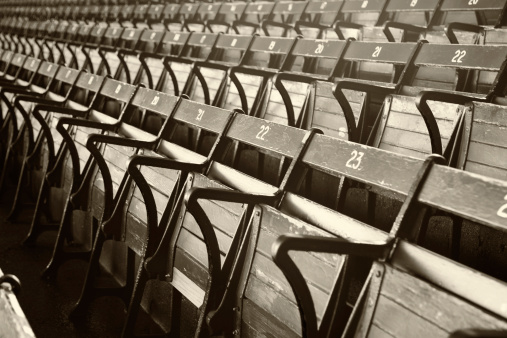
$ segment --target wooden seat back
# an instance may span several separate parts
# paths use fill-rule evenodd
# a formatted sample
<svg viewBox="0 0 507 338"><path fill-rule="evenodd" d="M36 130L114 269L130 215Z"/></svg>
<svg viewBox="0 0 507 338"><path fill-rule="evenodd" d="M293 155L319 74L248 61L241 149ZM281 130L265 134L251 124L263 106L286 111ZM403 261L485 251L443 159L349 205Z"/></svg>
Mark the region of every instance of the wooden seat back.
<svg viewBox="0 0 507 338"><path fill-rule="evenodd" d="M193 16L185 20L184 27L189 31L202 32L206 31L207 27L207 22L215 20L220 9L223 3L203 3L199 5L197 10Z"/></svg>
<svg viewBox="0 0 507 338"><path fill-rule="evenodd" d="M248 3L246 7L242 13L241 18L232 23L232 27L237 34L250 35L256 33L260 33L261 27L261 22L265 19L269 18L270 15L275 6L274 2L269 2L265 1L265 2Z"/></svg>
<svg viewBox="0 0 507 338"><path fill-rule="evenodd" d="M502 180L506 177L507 166L503 161L505 157L501 154L505 151L505 120L506 112L505 107L486 103L473 102L464 107L464 116L462 130L461 143L459 146L457 168L467 171Z"/></svg>
<svg viewBox="0 0 507 338"><path fill-rule="evenodd" d="M349 260L355 256L381 258L374 265L355 306L345 336L364 336L377 334L379 329L395 336L415 335L419 332L429 332L437 336L446 336L455 330L470 327L495 329L504 328L507 323L505 314L498 302L489 299L486 290L505 290L504 284L410 243L418 234L417 216L421 203L505 231L504 195L507 185L501 181L408 157L363 146L347 161L348 149L343 151L343 158L335 162L328 155L332 150L324 145L329 143L353 144L324 136L316 135L304 155L303 162L315 166L342 168L356 176L376 178L374 185L391 185L392 193L400 193L408 197L390 235L363 225L355 220L351 224L336 222L332 224L347 224L333 228L323 228L334 233L342 239L317 238L299 234L279 239L272 250L275 262L288 279L297 299L307 336L335 336L340 332L328 331L330 323L338 323L342 314L339 303L332 302L327 304L318 298L314 291L311 277L301 265L302 255L313 252L313 256L329 253L350 255ZM342 281L347 281L339 278L332 288L338 300L351 299L339 292L351 292ZM301 203L298 208L290 209L300 214L303 220L314 223L322 213L300 212ZM473 190L478 186L484 187L483 194L488 194L488 199L477 195L464 203L461 197ZM444 310L437 316L427 308L445 302ZM449 195L443 192L452 186L461 192ZM397 325L408 318L415 325L409 327ZM383 172L380 163L385 163L393 169ZM321 304L327 305L325 314L319 315ZM378 173L371 175L365 172L379 169ZM415 293L407 292L407 288L416 288ZM413 295L425 295L415 301ZM368 160L375 161L376 165L368 165ZM391 159L384 161L378 159L386 156ZM391 241L399 237L409 240ZM478 292L477 285L485 285L479 289L485 292ZM453 277L464 274L458 281ZM471 280L477 281L471 289ZM402 173L413 172L405 177ZM289 259L288 251L294 252ZM450 306L457 303L456 308Z"/></svg>
<svg viewBox="0 0 507 338"><path fill-rule="evenodd" d="M199 74L193 84L193 88L188 86L189 91L186 93L192 100L220 107L225 106L223 100L227 95L231 81L228 79L227 72L231 67L238 66L250 45L253 36L247 36L231 34L220 34L217 39L212 51L206 61L194 64L193 72Z"/></svg>
<svg viewBox="0 0 507 338"><path fill-rule="evenodd" d="M230 197L219 195L215 198L211 197L181 204L184 195L182 193L179 206L172 214L168 227L157 250L147 268L152 275L165 275L175 288L197 307L201 307L199 313L199 326L203 324L203 319L211 307L216 305L219 295L223 291L223 279L228 273L244 232L244 227L251 211L247 204L229 201ZM300 145L305 143L305 131L244 115L236 114L224 136L224 141L228 142L232 141L244 143L254 147L258 147L277 155L291 158L298 157ZM233 189L248 196L252 194L270 201L275 198L278 188L265 183L221 163L224 154L216 153L216 160L204 174L195 172L190 173L183 190L187 196L191 190L215 190L229 192ZM158 308L153 303L162 301L154 292L150 297L153 309ZM197 212L201 207L204 212Z"/></svg>
<svg viewBox="0 0 507 338"><path fill-rule="evenodd" d="M306 7L300 20L295 23L295 28L297 32L307 38L326 38L326 31L331 28L334 22L338 20L340 8L343 4L343 1L310 1Z"/></svg>
<svg viewBox="0 0 507 338"><path fill-rule="evenodd" d="M247 115L257 111L262 99L263 91L268 77L280 70L296 39L259 36L254 36L252 41L239 66L233 68L231 72L230 77L234 84L230 89L225 100L224 108L229 109L241 108Z"/></svg>
<svg viewBox="0 0 507 338"><path fill-rule="evenodd" d="M261 23L262 31L265 35L272 36L278 36L285 37L294 36L298 33L294 29L295 24L302 16L309 2L295 2L290 0L288 1L277 1L268 18Z"/></svg>
<svg viewBox="0 0 507 338"><path fill-rule="evenodd" d="M247 6L247 2L223 2L214 20L207 21L207 28L212 32L234 33L231 31L232 23L235 21L240 19L243 13Z"/></svg>
<svg viewBox="0 0 507 338"><path fill-rule="evenodd" d="M445 154L449 161L449 150L447 146L453 147L456 128L462 113L456 102L450 101L441 102L437 100L427 102L428 109L424 109L419 102L417 109L414 97L421 89L420 87L486 93L478 96L484 99L492 95L499 80L501 70L504 66L506 51L501 46L453 45L438 45L424 44L415 58L414 63L415 67L427 67L410 79L411 75L407 76L406 80L408 85L403 87L399 94L388 97L384 103L382 117L377 120L376 129L369 142L373 146L421 158L430 153ZM473 71L491 71L493 76L473 76ZM485 60L485 55L489 55L487 65L480 60ZM456 79L456 74L461 71L458 75L466 79ZM478 83L479 80L486 81L486 83ZM447 67L448 73L444 72Z"/></svg>

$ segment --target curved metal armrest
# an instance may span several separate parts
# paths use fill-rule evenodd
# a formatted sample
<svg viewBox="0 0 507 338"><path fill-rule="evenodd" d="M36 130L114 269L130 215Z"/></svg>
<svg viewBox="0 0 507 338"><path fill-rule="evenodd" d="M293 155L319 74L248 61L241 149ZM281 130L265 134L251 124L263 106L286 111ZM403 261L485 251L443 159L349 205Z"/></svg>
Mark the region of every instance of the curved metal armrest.
<svg viewBox="0 0 507 338"><path fill-rule="evenodd" d="M261 28L267 37L268 35L269 37L269 33L267 29L269 26L283 28L285 31L286 32L289 30L294 29L294 26L290 24L279 22L272 20L263 20L261 23Z"/></svg>
<svg viewBox="0 0 507 338"><path fill-rule="evenodd" d="M194 187L185 192L184 200L190 212L196 206L199 199L203 199L238 203L255 204L274 204L281 196L281 192L271 195L253 194L239 191L216 188L204 188Z"/></svg>
<svg viewBox="0 0 507 338"><path fill-rule="evenodd" d="M56 101L35 96L27 95L23 94L16 97L16 100L20 101L24 101L33 103L47 105L47 106L56 105L64 103L65 100L61 101Z"/></svg>
<svg viewBox="0 0 507 338"><path fill-rule="evenodd" d="M443 150L442 149L441 138L438 125L430 108L427 101L431 100L436 101L445 102L453 104L464 104L470 101L485 101L486 97L475 94L469 93L448 92L433 90L426 91L422 91L417 95L415 103L417 108L422 116L428 129L432 147L432 152L441 155Z"/></svg>
<svg viewBox="0 0 507 338"><path fill-rule="evenodd" d="M17 94L33 96L39 96L43 95L40 93L32 92L27 90L26 88L27 88L30 86L28 85L24 86L6 87L5 87L1 89L1 92L5 93L6 92L13 94Z"/></svg>
<svg viewBox="0 0 507 338"><path fill-rule="evenodd" d="M373 83L367 83L360 81L355 81L351 78L346 80L340 80L333 85L333 94L341 107L346 120L349 136L349 140L353 142L359 142L359 135L355 121L355 117L349 102L344 94L343 89L355 90L365 92L374 92L386 95L394 93L396 88L394 84L387 83L383 84Z"/></svg>
<svg viewBox="0 0 507 338"><path fill-rule="evenodd" d="M484 31L484 28L478 25L456 22L452 22L447 25L444 29L445 33L449 39L452 45L453 44L459 44L459 42L455 34L455 31L464 31L474 33L480 33Z"/></svg>
<svg viewBox="0 0 507 338"><path fill-rule="evenodd" d="M130 147L145 148L151 148L156 144L157 140L147 141L128 138L123 137L119 136L99 134L90 134L87 140L87 145L97 142L117 145Z"/></svg>
<svg viewBox="0 0 507 338"><path fill-rule="evenodd" d="M310 83L318 79L310 74L306 75L302 74L296 74L285 72L281 72L274 75L273 80L275 86L281 96L285 106L287 115L288 125L291 126L295 126L296 123L294 109L290 95L285 87L282 82L283 80L287 81L291 81L303 83Z"/></svg>
<svg viewBox="0 0 507 338"><path fill-rule="evenodd" d="M410 32L420 33L424 32L427 28L422 26L418 26L410 24L398 22L390 21L388 21L383 24L383 31L385 35L389 42L396 42L392 33L389 28L393 28L402 30L405 32L409 31Z"/></svg>
<svg viewBox="0 0 507 338"><path fill-rule="evenodd" d="M89 108L85 110L79 110L66 107L62 106L57 106L49 104L50 105L42 104L38 104L37 107L41 110L46 111L50 111L53 113L59 113L68 115L72 115L74 117L79 117L83 118L87 116L90 110L90 108Z"/></svg>
<svg viewBox="0 0 507 338"><path fill-rule="evenodd" d="M271 253L273 259L275 263L283 273L290 285L294 293L299 309L303 330L307 331L302 333L304 337L317 337L318 333L317 318L313 301L309 288L301 272L289 255L289 251L304 251L358 256L372 258L372 259L383 258L387 256L392 246L392 242L378 243L353 243L341 238L300 235L281 235L272 246Z"/></svg>
<svg viewBox="0 0 507 338"><path fill-rule="evenodd" d="M464 329L452 332L449 336L449 338L499 338L503 337L503 338L507 337L507 330L481 329L477 329L471 328L469 329Z"/></svg>

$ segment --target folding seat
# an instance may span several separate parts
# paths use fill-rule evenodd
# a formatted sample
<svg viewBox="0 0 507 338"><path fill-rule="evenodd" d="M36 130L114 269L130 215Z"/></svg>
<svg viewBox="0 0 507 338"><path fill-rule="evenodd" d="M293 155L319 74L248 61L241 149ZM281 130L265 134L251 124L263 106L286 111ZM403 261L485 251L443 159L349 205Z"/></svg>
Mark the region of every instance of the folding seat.
<svg viewBox="0 0 507 338"><path fill-rule="evenodd" d="M415 157L422 158L431 153L443 155L449 161L462 115L458 105L467 102L472 99L485 101L490 100L498 90L497 85L503 83L501 75L507 51L504 46L451 45L426 44L422 45L406 72L399 91L386 97L367 143L369 145L390 151ZM367 197L368 212L362 215L368 215L368 221L384 228L393 222L388 215L394 215L400 204L391 199L382 198L376 203L376 191L369 190ZM343 194L347 191L347 183L339 191L339 210L343 210L345 199ZM379 215L375 217L375 209L379 209ZM484 55L488 55L487 62Z"/></svg>
<svg viewBox="0 0 507 338"><path fill-rule="evenodd" d="M296 23L302 16L310 2L278 1L273 8L268 18L267 18L261 22L261 32L268 36L279 36L286 37L295 36L297 33L294 28Z"/></svg>
<svg viewBox="0 0 507 338"><path fill-rule="evenodd" d="M183 23L185 19L194 15L198 8L197 4L190 3L186 4L178 4L170 3L165 6L163 12L163 23L167 30L172 31L183 31Z"/></svg>
<svg viewBox="0 0 507 338"><path fill-rule="evenodd" d="M411 2L395 0L389 2L385 8L385 14L386 20L378 27L363 27L362 32L363 40L373 40L382 41L382 39L386 39L391 42L399 42L416 41L422 38L426 38L425 33L431 30L438 18L438 12L441 2L440 0L422 1L416 0ZM437 41L443 43L449 42L444 36ZM435 39L430 39L431 42L436 42Z"/></svg>
<svg viewBox="0 0 507 338"><path fill-rule="evenodd" d="M220 32L227 33L233 33L231 29L233 22L241 18L247 6L247 2L223 2L220 7L215 18L207 21L206 25L208 30L216 33Z"/></svg>
<svg viewBox="0 0 507 338"><path fill-rule="evenodd" d="M447 337L455 331L472 328L480 336L503 335L507 324L505 314L501 309L499 294L505 292L505 283L480 273L413 244L419 229L418 217L422 205L429 205L466 218L478 221L489 227L505 230L504 197L506 186L505 182L467 173L438 164L436 157L425 161L363 146L361 159L352 159L347 162L348 152L342 151L343 158L333 162L347 171L356 173L368 171L379 179L378 183L383 184L385 177L396 184L395 191L404 186L408 193L402 209L389 234L351 224L336 226L339 222L333 223L339 238L301 234L284 235L278 238L272 249L273 260L282 271L294 293L300 315L304 337L331 337L340 334L333 325L342 322L343 315L338 300L346 301L352 283L346 278L352 267L351 260L363 259L373 264L346 327L344 337L388 335L397 336L429 335L437 337ZM344 274L332 284L334 298L321 310L322 301L314 291L311 276L300 262L300 256L306 253L320 256L324 254L345 255ZM313 153L311 165L330 167L329 156L313 151L326 149L317 147L312 149L311 144L306 154ZM376 171L379 167L385 166L390 166L391 170ZM331 139L323 140L322 145L331 143ZM408 321L412 325L401 325L401 321ZM459 196L470 196L466 200ZM358 239L358 233L365 238Z"/></svg>
<svg viewBox="0 0 507 338"><path fill-rule="evenodd" d="M153 40L159 41L160 35L162 38L155 49L151 51L146 51L139 54L139 58L142 66L141 75L141 79L136 79L139 83L143 83L149 88L154 88L165 93L166 89L166 84L169 88L166 90L174 90L172 82L170 84L166 83L172 79L167 77L172 70L169 66L166 67L164 59L165 55L171 55L176 56L180 54L190 34L186 32L168 32L155 30L156 34ZM149 35L151 37L153 33Z"/></svg>
<svg viewBox="0 0 507 338"><path fill-rule="evenodd" d="M3 164L0 181L5 190L6 178L11 182L17 182L10 217L14 220L21 206L21 195L28 169L44 167L46 163L42 163L44 155L40 155L43 139L41 139L41 128L50 117L49 113L40 111L32 112L33 102L53 102L52 90L57 90L54 80L59 68L56 64L27 57L23 65L23 70L30 74L30 79L25 88L17 87L2 87L2 101L7 108L3 115L4 131L10 136L6 135L5 156L2 160ZM36 180L35 186L40 185L40 180Z"/></svg>
<svg viewBox="0 0 507 338"><path fill-rule="evenodd" d="M87 7L87 10L83 10L78 13L78 14L83 15L81 20L82 23L91 24L97 23L103 21L107 20L107 11L104 11L104 7L96 4L97 5L91 5Z"/></svg>
<svg viewBox="0 0 507 338"><path fill-rule="evenodd" d="M68 41L69 48L75 56L76 59L77 69L85 69L88 71L93 73L95 68L100 64L100 58L93 57L96 65L95 67L90 56L96 56L91 52L94 46L96 49L100 41L105 30L103 27L99 28L101 26L90 26L82 24L82 25L77 25L77 31L74 36L74 40Z"/></svg>
<svg viewBox="0 0 507 338"><path fill-rule="evenodd" d="M358 39L360 39L360 31L363 27L370 26L377 26L385 20L385 15L384 10L387 5L388 1L384 0L354 0L352 1L345 1L340 10L341 19L335 22L333 26L338 38L343 39L351 37Z"/></svg>
<svg viewBox="0 0 507 338"><path fill-rule="evenodd" d="M147 17L146 21L149 27L152 29L159 31L165 31L166 29L164 25L163 24L163 19L162 21L163 16L164 4L158 3L151 3L147 12Z"/></svg>
<svg viewBox="0 0 507 338"><path fill-rule="evenodd" d="M240 18L232 23L232 29L238 34L246 35L250 35L261 31L261 24L263 20L269 17L275 5L275 2L252 2L248 3L242 14Z"/></svg>
<svg viewBox="0 0 507 338"><path fill-rule="evenodd" d="M133 17L135 8L135 5L125 3L121 8L119 12L118 21L120 25L121 26L127 28L136 27L133 21Z"/></svg>
<svg viewBox="0 0 507 338"><path fill-rule="evenodd" d="M147 22L148 15L148 11L151 5L147 4L139 4L134 7L131 19L132 25L137 28L149 28L149 26Z"/></svg>
<svg viewBox="0 0 507 338"><path fill-rule="evenodd" d="M461 2L445 0L441 2L434 1L428 2L416 1L410 12L421 10L432 10L433 14L430 20L425 23L419 24L408 21L408 17L400 16L399 22L386 22L384 25L384 31L389 41L394 41L395 38L389 28L391 27L399 29L403 36L412 36L411 39L423 38L431 42L438 43L445 43L450 42L454 44L461 43L476 43L483 39L484 29L487 28L499 27L503 25L501 20L505 5L503 1L498 1L485 4L482 2ZM407 4L398 4L392 1L386 9L386 12L408 11Z"/></svg>
<svg viewBox="0 0 507 338"><path fill-rule="evenodd" d="M187 93L187 87L190 86L193 78L192 69L193 64L198 61L205 61L209 56L218 38L218 33L206 33L194 32L190 33L182 32L167 37L172 38L171 45L179 44L177 55L170 54L166 54L164 58L164 65L170 76L164 78L164 84L160 83L156 89L175 96Z"/></svg>
<svg viewBox="0 0 507 338"><path fill-rule="evenodd" d="M105 16L105 20L108 24L109 27L122 27L119 21L120 17L120 14L123 7L123 5L119 4L113 4L106 6L103 16L104 15Z"/></svg>
<svg viewBox="0 0 507 338"><path fill-rule="evenodd" d="M195 336L207 336L204 321L208 312L216 306L225 288L224 284L240 244L251 209L250 205L260 201L268 203L276 203L284 186L272 186L222 164L222 160L225 153L219 144L240 141L261 148L269 149L273 152L292 159L298 157L310 133L299 129L285 126L236 113L232 118L226 130L222 134L221 139L208 158L212 159L209 167L203 172L191 169L175 208L165 209L160 220L159 229L165 229L164 236L155 254L146 265L147 272L140 265L138 278L139 284L131 300L125 333L133 332L135 315L140 305L148 311L157 323L167 330L169 314L165 308L171 306L170 332L177 335L187 329L179 327L182 297L199 309L195 314L198 319L196 324L189 329L196 330ZM152 167L171 168L172 161L162 159L155 163L151 157L136 156L130 161L129 170L143 195L148 215L153 215L158 209L149 196L158 193L152 185L138 183L150 178L140 171ZM211 192L210 196L202 196L183 204L184 195L201 188L209 188ZM202 120L215 117L210 114L221 109L203 106ZM212 198L215 202L197 201L202 198ZM157 219L148 217L148 223L157 224ZM171 299L165 293L171 284ZM276 138L277 146L273 147L268 143L274 144ZM161 204L166 205L167 197ZM221 193L213 197L215 191ZM153 279L158 277L162 282Z"/></svg>
<svg viewBox="0 0 507 338"><path fill-rule="evenodd" d="M193 17L190 17L186 19L183 25L184 29L191 32L202 32L206 31L208 21L212 21L215 20L222 5L222 3L201 3L198 8Z"/></svg>
<svg viewBox="0 0 507 338"><path fill-rule="evenodd" d="M457 168L472 173L505 181L507 166L504 159L506 130L505 125L506 110L504 106L479 102L470 102L458 108L463 112L463 119L460 128L460 136L451 156L450 163ZM484 226L477 222L450 215L451 229L449 236L449 244L444 252L449 253L452 258L503 280L507 278L503 270L496 268L505 264L502 253L494 249L502 246L505 241L505 233ZM426 239L427 228L423 228L418 242L425 245L432 242L429 234L430 240ZM475 245L477 237L482 239L483 245ZM446 220L439 218L434 218L434 222ZM434 215L428 214L427 217Z"/></svg>
<svg viewBox="0 0 507 338"><path fill-rule="evenodd" d="M130 108L130 104L139 87L120 82L116 80L87 73L82 73L76 84L76 88L85 89L91 88L93 95L92 101L83 108L75 109L71 107L58 109L52 108L50 110L76 116L76 118L60 117L56 129L61 133L64 145L68 150L68 154L59 165L63 166L59 171L64 173L63 182L67 185L64 189L63 207L55 202L51 207L57 210L64 210L59 223L58 234L51 260L43 273L44 277L48 278L55 277L59 266L64 262L70 259L89 259L93 235L95 230L94 225L102 216L102 209L94 209L91 201L104 198L102 193L90 190L94 183L103 181L97 177L97 165L91 158L86 146L88 135L95 133L114 134L118 133L123 134L124 125L138 126L143 123L141 115ZM40 233L40 229L33 228L28 238L28 242L33 242Z"/></svg>
<svg viewBox="0 0 507 338"><path fill-rule="evenodd" d="M100 25L96 25L89 32L89 38L86 43L82 46L81 50L84 54L87 61L85 67L89 68L91 73L100 74L109 74L111 77L115 75L120 63L117 56L115 56L116 50L115 48L119 41L123 32L123 28L111 27L104 27ZM105 48L104 52L100 49Z"/></svg>
<svg viewBox="0 0 507 338"><path fill-rule="evenodd" d="M296 21L294 25L294 28L297 33L307 38L326 38L326 32L332 29L333 24L338 20L340 8L343 4L343 1L309 1L300 20Z"/></svg>

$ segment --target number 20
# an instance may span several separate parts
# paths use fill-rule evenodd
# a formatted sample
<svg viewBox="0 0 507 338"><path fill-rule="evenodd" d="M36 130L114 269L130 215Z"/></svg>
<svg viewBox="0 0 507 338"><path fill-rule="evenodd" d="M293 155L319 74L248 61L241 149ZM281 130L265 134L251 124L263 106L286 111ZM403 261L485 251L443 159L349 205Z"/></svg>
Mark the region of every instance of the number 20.
<svg viewBox="0 0 507 338"><path fill-rule="evenodd" d="M466 50L457 50L455 53L454 57L452 58L451 62L458 63L462 63L462 60L463 58L466 54Z"/></svg>
<svg viewBox="0 0 507 338"><path fill-rule="evenodd" d="M346 163L346 167L348 167L356 170L357 169L358 169L361 164L362 156L363 158L364 154L363 152L358 152L355 150L353 150L351 154L352 156Z"/></svg>
<svg viewBox="0 0 507 338"><path fill-rule="evenodd" d="M260 128L260 131L257 133L256 138L264 141L265 140L264 137L268 132L271 129L269 128L271 127L262 125Z"/></svg>

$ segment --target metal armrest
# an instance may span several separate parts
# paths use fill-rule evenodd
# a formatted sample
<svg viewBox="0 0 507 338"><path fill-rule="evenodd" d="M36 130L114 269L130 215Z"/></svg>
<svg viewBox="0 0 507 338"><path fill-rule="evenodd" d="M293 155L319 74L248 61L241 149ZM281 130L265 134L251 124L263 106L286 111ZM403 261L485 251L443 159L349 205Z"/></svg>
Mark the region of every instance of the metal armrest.
<svg viewBox="0 0 507 338"><path fill-rule="evenodd" d="M373 259L386 257L391 249L392 243L355 243L349 242L344 239L333 237L325 237L302 235L281 235L272 246L271 254L275 263L282 271L293 291L300 311L301 321L303 329L303 337L317 337L319 332L317 324L317 318L314 305L310 291L302 274L294 262L289 255L289 251L303 251L349 255L372 258Z"/></svg>
<svg viewBox="0 0 507 338"><path fill-rule="evenodd" d="M475 95L477 94L466 93L448 92L434 90L430 90L426 91L422 91L417 95L415 103L417 108L422 116L428 129L433 153L441 155L443 150L442 149L441 138L438 125L430 108L427 101L431 100L456 104L464 104L470 101L485 101L487 97Z"/></svg>
<svg viewBox="0 0 507 338"><path fill-rule="evenodd" d="M359 142L359 136L355 122L355 117L349 102L343 93L343 89L355 90L365 92L374 92L386 95L394 93L396 88L394 84L388 83L383 84L377 83L366 83L362 81L355 81L351 78L346 80L340 80L333 85L333 94L337 100L341 107L346 120L349 136L349 140L353 142Z"/></svg>
<svg viewBox="0 0 507 338"><path fill-rule="evenodd" d="M484 28L478 25L464 23L456 22L452 22L447 25L444 29L445 33L449 39L452 45L453 44L459 44L459 42L455 34L455 31L459 30L460 31L464 31L474 33L480 33L484 31Z"/></svg>
<svg viewBox="0 0 507 338"><path fill-rule="evenodd" d="M385 35L389 42L396 42L392 33L389 28L393 28L402 30L405 32L409 31L410 32L421 33L425 31L426 31L426 27L418 26L410 24L403 23L390 21L388 21L384 23L383 27L383 31Z"/></svg>

